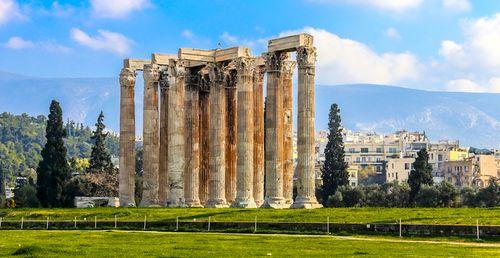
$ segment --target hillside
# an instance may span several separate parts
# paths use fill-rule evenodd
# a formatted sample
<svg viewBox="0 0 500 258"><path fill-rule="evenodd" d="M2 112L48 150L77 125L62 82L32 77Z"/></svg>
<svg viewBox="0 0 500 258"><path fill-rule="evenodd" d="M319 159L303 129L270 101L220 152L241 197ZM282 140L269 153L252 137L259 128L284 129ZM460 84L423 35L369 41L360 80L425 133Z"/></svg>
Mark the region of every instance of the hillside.
<svg viewBox="0 0 500 258"><path fill-rule="evenodd" d="M450 139L459 139L463 145L468 145L484 148L500 147L500 94L482 93L460 93L427 91L380 85L357 84L332 86L318 85L316 89L316 129L326 129L328 112L331 103L336 102L341 107L343 123L348 129L375 131L381 133L386 133L401 129L426 131L431 140ZM64 117L89 125L93 124L101 109L106 115L106 123L109 129L119 132L119 86L117 78L35 78L0 72L0 106L0 110L17 114L26 113L34 115L46 113L48 104L54 98L61 102ZM137 133L141 134L143 81L138 75L136 94Z"/></svg>
<svg viewBox="0 0 500 258"><path fill-rule="evenodd" d="M33 174L41 157L40 152L46 141L45 136L45 129L47 121L46 117L42 115L36 117L32 117L26 114L18 115L14 115L7 113L0 113L0 157L2 169L7 175L8 182L12 182L13 178L17 176L25 176ZM90 138L92 134L92 130L87 126L70 121L64 124L68 134L65 140L68 158L86 158L90 157L92 142ZM107 148L113 155L118 156L118 137L110 134L107 138Z"/></svg>

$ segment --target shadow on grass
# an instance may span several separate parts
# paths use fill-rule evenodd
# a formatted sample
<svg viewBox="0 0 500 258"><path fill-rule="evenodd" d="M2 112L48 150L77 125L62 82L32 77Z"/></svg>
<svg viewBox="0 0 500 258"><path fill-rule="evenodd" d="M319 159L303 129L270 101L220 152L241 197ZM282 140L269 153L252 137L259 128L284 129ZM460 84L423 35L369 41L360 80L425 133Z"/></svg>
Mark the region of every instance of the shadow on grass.
<svg viewBox="0 0 500 258"><path fill-rule="evenodd" d="M19 248L14 252L11 254L14 256L32 256L41 250L38 246L25 246Z"/></svg>

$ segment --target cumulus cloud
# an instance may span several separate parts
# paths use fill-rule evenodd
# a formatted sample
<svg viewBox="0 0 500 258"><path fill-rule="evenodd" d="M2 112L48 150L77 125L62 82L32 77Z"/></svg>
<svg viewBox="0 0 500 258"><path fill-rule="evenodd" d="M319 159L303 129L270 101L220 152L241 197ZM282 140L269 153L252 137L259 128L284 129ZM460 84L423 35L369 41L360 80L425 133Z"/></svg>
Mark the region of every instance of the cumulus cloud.
<svg viewBox="0 0 500 258"><path fill-rule="evenodd" d="M354 4L362 6L368 6L376 8L382 10L387 11L400 12L405 11L419 7L422 4L423 0L311 0L312 2L329 3L341 3Z"/></svg>
<svg viewBox="0 0 500 258"><path fill-rule="evenodd" d="M450 61L451 65L455 65L461 68L475 69L476 68L485 68L489 70L496 71L500 70L500 12L490 17L484 17L473 20L468 20L463 23L464 42L460 43L448 40L443 41L439 53L446 59Z"/></svg>
<svg viewBox="0 0 500 258"><path fill-rule="evenodd" d="M459 92L489 92L500 93L500 77L492 77L488 81L481 84L475 81L468 79L458 79L449 81L444 88L448 91Z"/></svg>
<svg viewBox="0 0 500 258"><path fill-rule="evenodd" d="M469 1L467 0L443 0L443 2L442 3L444 8L448 9L461 12L465 12L470 10L471 9L471 5Z"/></svg>
<svg viewBox="0 0 500 258"><path fill-rule="evenodd" d="M31 48L33 48L35 45L32 41L26 40L20 37L14 36L15 37L11 37L4 45L4 47L17 50Z"/></svg>
<svg viewBox="0 0 500 258"><path fill-rule="evenodd" d="M194 33L190 30L186 29L182 31L181 34L182 37L190 40L194 39L195 37Z"/></svg>
<svg viewBox="0 0 500 258"><path fill-rule="evenodd" d="M131 48L132 41L125 36L118 33L105 30L98 30L98 35L93 37L81 30L77 28L72 28L70 34L71 32L71 38L78 43L83 46L85 46L95 50L101 50L116 53L114 54L122 55L126 54L130 52Z"/></svg>
<svg viewBox="0 0 500 258"><path fill-rule="evenodd" d="M266 38L250 39L241 38L237 36L231 34L227 32L223 32L220 37L221 40L224 45L221 47L230 47L234 46L239 45L245 46L251 48L255 51L259 52L264 51L267 47L268 39Z"/></svg>
<svg viewBox="0 0 500 258"><path fill-rule="evenodd" d="M90 1L93 14L98 17L105 18L124 18L128 16L131 12L144 9L152 6L150 0L92 0Z"/></svg>
<svg viewBox="0 0 500 258"><path fill-rule="evenodd" d="M15 0L1 0L0 3L0 25L4 24L12 20L17 19L23 19L24 17L21 12L20 8L18 4Z"/></svg>
<svg viewBox="0 0 500 258"><path fill-rule="evenodd" d="M400 39L401 37L399 33L395 28L391 27L389 28L384 31L384 35L387 37L395 39Z"/></svg>
<svg viewBox="0 0 500 258"><path fill-rule="evenodd" d="M314 36L314 41L318 53L317 57L318 83L323 84L356 83L367 83L390 84L403 83L419 79L421 72L421 66L417 58L411 52L395 53L390 52L384 53L378 53L363 43L349 39L342 38L337 35L322 29L312 28L308 27L302 30L282 32L280 36L307 32Z"/></svg>

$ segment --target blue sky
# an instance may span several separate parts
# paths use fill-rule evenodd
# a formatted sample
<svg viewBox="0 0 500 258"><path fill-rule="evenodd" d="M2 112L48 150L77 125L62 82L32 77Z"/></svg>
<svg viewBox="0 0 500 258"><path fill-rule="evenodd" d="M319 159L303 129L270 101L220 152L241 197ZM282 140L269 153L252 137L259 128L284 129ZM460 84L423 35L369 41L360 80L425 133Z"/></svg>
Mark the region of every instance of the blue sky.
<svg viewBox="0 0 500 258"><path fill-rule="evenodd" d="M33 76L48 77L102 77L117 76L124 57L148 58L151 52L175 53L179 47L211 48L244 45L251 46L255 55L264 52L268 38L294 33L305 32L313 34L318 52L318 83L328 85L352 83L367 83L388 84L428 90L487 92L500 92L500 1L486 0L476 1L462 0L319 0L273 1L220 1L100 0L70 1L0 0L0 70Z"/></svg>

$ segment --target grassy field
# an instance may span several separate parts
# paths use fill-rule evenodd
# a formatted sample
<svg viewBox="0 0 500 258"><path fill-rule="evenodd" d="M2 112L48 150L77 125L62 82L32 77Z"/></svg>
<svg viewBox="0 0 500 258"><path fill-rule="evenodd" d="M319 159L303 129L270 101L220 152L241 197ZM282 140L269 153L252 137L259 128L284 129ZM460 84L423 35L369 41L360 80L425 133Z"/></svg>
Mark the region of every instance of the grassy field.
<svg viewBox="0 0 500 258"><path fill-rule="evenodd" d="M0 235L0 256L6 256L13 255L37 257L67 257L78 256L97 257L101 256L112 257L141 257L145 256L166 257L221 257L276 256L281 257L300 256L304 257L321 256L372 256L439 257L498 257L500 253L500 244L490 244L453 242L401 240L394 238L375 238L320 236L286 235L255 235L187 233L108 231L2 231Z"/></svg>
<svg viewBox="0 0 500 258"><path fill-rule="evenodd" d="M20 220L22 216L26 220L45 220L48 216L52 221L73 220L75 216L79 221L85 218L92 219L96 216L101 221L105 220L113 221L115 214L120 221L143 221L145 215L149 221L175 221L176 217L181 221L207 221L209 216L214 221L228 221L233 222L254 221L255 217L261 222L325 222L328 216L331 223L394 223L401 218L404 224L442 224L465 225L475 225L477 218L481 225L500 225L500 208L481 209L477 208L349 208L317 209L313 210L297 209L274 210L270 209L236 209L166 208L93 208L89 209L0 209L0 216L5 221Z"/></svg>

